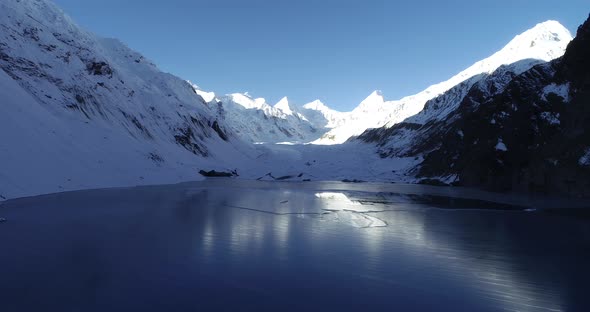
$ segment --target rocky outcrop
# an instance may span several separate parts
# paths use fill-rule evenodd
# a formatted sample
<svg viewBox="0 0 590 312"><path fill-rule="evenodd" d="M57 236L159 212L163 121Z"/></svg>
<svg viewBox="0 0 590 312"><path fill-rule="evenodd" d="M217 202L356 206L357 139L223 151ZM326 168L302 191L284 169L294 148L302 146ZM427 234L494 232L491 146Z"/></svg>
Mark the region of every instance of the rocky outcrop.
<svg viewBox="0 0 590 312"><path fill-rule="evenodd" d="M223 171L209 170L211 171L200 170L199 173L200 174L203 176L208 177L233 177L238 176L238 174L236 170L231 171L229 172Z"/></svg>

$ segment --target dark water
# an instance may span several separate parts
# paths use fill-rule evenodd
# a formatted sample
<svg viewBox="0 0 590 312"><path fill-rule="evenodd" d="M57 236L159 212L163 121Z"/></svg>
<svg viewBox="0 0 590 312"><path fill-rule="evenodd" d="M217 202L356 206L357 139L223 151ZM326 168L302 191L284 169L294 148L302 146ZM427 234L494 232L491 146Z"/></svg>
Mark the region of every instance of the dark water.
<svg viewBox="0 0 590 312"><path fill-rule="evenodd" d="M495 203L473 199L449 198L422 186L395 186L322 183L295 184L217 180L172 186L75 192L9 201L0 205L0 216L8 220L0 224L0 311L204 311L221 310L244 311L528 311L590 311L590 220L582 215L550 212L545 210L525 211L529 206Z"/></svg>

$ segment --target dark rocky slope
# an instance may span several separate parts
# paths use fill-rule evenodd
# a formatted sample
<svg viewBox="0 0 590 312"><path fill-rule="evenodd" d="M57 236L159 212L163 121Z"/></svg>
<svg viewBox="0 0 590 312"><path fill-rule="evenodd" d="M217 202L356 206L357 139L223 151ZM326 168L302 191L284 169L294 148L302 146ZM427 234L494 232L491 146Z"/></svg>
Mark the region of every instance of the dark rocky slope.
<svg viewBox="0 0 590 312"><path fill-rule="evenodd" d="M379 144L383 157L402 156L420 156L425 159L413 172L422 179L441 179L458 185L480 187L503 191L530 191L548 193L563 193L590 197L590 60L590 18L578 29L576 38L570 43L564 56L551 62L538 65L527 71L508 80L504 88L493 90L493 85L477 84L473 86L455 111L441 120L434 120L423 125L403 123L387 129L377 129L365 132L359 139ZM401 149L389 148L392 140L408 141L408 145ZM493 75L507 75L501 72Z"/></svg>

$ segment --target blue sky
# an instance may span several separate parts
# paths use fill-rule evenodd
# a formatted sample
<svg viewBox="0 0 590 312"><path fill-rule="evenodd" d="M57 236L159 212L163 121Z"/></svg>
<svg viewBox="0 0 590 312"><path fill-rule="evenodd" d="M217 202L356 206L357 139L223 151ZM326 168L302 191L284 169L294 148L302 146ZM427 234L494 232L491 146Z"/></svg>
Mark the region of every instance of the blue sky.
<svg viewBox="0 0 590 312"><path fill-rule="evenodd" d="M192 81L204 89L220 93L247 92L256 97L265 97L271 104L288 95L292 103L303 104L319 98L334 109L351 110L375 89L382 90L387 99L396 99L419 92L430 85L447 79L473 63L490 55L500 49L516 35L548 19L558 20L573 33L588 16L590 7L587 0L524 1L520 0L472 1L398 1L276 0L169 0L165 1L137 0L53 0L83 27L101 36L118 38L153 61L163 70Z"/></svg>

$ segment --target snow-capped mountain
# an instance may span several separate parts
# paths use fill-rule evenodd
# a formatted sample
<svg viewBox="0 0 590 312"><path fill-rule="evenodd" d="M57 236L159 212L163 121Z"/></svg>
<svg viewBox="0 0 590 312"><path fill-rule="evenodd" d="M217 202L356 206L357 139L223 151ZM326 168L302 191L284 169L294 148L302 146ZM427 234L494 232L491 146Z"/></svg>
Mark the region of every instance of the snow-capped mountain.
<svg viewBox="0 0 590 312"><path fill-rule="evenodd" d="M258 98L254 99L247 94L236 93L218 97L214 97L208 104L212 107L216 107L216 115L218 119L224 120L228 131L246 142L255 143L278 143L282 142L305 143L315 139L322 135L325 131L322 126L311 122L302 114L291 109L290 103L286 97L273 106L267 103L264 98ZM196 91L199 93L206 93L203 91Z"/></svg>
<svg viewBox="0 0 590 312"><path fill-rule="evenodd" d="M293 115L293 111L291 109L289 105L289 101L287 97L283 97L282 99L273 106L274 108L280 110L283 114L288 115Z"/></svg>
<svg viewBox="0 0 590 312"><path fill-rule="evenodd" d="M215 108L210 108L186 81L162 72L152 63L117 40L100 38L81 29L55 5L45 0L5 0L0 2L0 117L0 131L2 135L0 142L0 195L4 197L82 188L169 182L200 179L196 170L203 165L210 166L218 163L229 150L234 150L231 133L227 133L223 120L217 119Z"/></svg>
<svg viewBox="0 0 590 312"><path fill-rule="evenodd" d="M385 101L382 94L378 90L374 92L355 109L351 112L342 125L329 131L320 139L314 142L318 144L337 144L345 142L352 136L360 134L368 128L377 128L383 126L389 127L400 122L422 111L426 102L438 96L459 84L464 84L463 93L483 77L482 74L490 74L503 65L507 65L523 60L532 60L549 61L562 56L568 43L573 39L568 30L556 21L548 21L539 24L517 36L502 49L491 56L474 64L448 80L431 86L419 93L394 101ZM535 61L520 63L523 68L515 68L515 72L521 72L533 65ZM451 101L457 103L456 99Z"/></svg>
<svg viewBox="0 0 590 312"><path fill-rule="evenodd" d="M309 120L313 120L312 123L325 128L334 128L343 124L343 123L346 118L347 113L340 112L332 109L327 106L319 100L315 100L302 106L301 113Z"/></svg>
<svg viewBox="0 0 590 312"><path fill-rule="evenodd" d="M589 26L582 27L563 58L547 63L563 54L571 36L559 23L550 21L540 24L512 40L504 49L446 81L430 87L418 94L395 101L386 101L380 91L373 92L352 112L335 112L319 100L299 106L284 98L274 105L261 98L239 93L220 95L161 71L152 62L115 39L100 38L81 29L49 0L5 0L0 3L0 128L0 200L13 197L77 189L197 180L199 169L239 170L243 178L334 179L361 179L412 182L415 176L474 185L505 184L509 175L519 177L520 172L526 172L521 180L538 185L536 168L554 168L544 171L569 181L585 177L590 157L587 123L587 65L584 60L590 52L585 44ZM283 142L329 144L344 142L370 128L381 127L362 134L361 139L337 146L254 144ZM549 179L549 185L564 190L565 184ZM523 165L527 156L535 160L528 167ZM480 156L476 166L469 164ZM477 177L487 177L485 182L478 181ZM567 174L555 174L563 168Z"/></svg>
<svg viewBox="0 0 590 312"><path fill-rule="evenodd" d="M207 103L217 103L220 101L216 98L216 94L213 92L208 92L203 90L197 85L189 81L187 81L193 88L196 94L197 94Z"/></svg>
<svg viewBox="0 0 590 312"><path fill-rule="evenodd" d="M288 98L284 97L272 106L263 98L252 98L248 93L236 93L218 96L213 92L208 92L201 89L196 85L191 83L196 92L212 107L216 107L217 118L225 120L228 131L247 142L256 143L278 143L287 142L295 144L315 141L330 129L341 124L345 119L346 114L331 109L318 100L301 106L291 104Z"/></svg>
<svg viewBox="0 0 590 312"><path fill-rule="evenodd" d="M343 113L338 123L333 129L329 131L320 138L312 143L323 145L339 144L343 143L351 137L359 134L369 128L377 127L383 125L382 119L384 115L388 115L392 117L391 103L385 101L381 91L374 91L351 112Z"/></svg>
<svg viewBox="0 0 590 312"><path fill-rule="evenodd" d="M491 188L497 190L554 192L590 196L590 164L588 155L590 150L590 112L587 107L590 100L590 70L588 59L590 52L590 17L578 30L576 37L568 46L564 56L547 63L540 63L525 71L534 62L526 60L502 67L491 74L486 74L463 95L461 84L428 103L426 109L417 115L389 128L376 129L365 132L359 139L378 144L382 157L415 157L423 160L411 173L430 183L444 183ZM456 98L461 100L452 104L451 109L439 104L444 98Z"/></svg>
<svg viewBox="0 0 590 312"><path fill-rule="evenodd" d="M361 140L379 142L379 153L384 157L407 157L416 156L420 150L435 149L436 146L424 147L425 142L430 141L425 139L434 128L433 124L453 113L464 102L469 102L473 108L479 105L474 95L485 98L493 96L503 92L507 85L526 68L530 69L535 65L544 64L544 61L527 59L508 65L503 65L491 74L481 74L473 77L455 86L446 92L426 103L424 109L416 115L409 117L403 121L390 127L384 127L368 130L359 137Z"/></svg>
<svg viewBox="0 0 590 312"><path fill-rule="evenodd" d="M572 38L568 30L556 21L549 21L539 24L514 38L501 50L489 57L476 63L448 80L429 87L417 94L394 101L386 101L381 91L374 91L351 112L336 112L319 101L306 104L300 107L291 105L286 96L273 106L267 103L263 98L253 99L247 94L230 94L219 98L231 130L246 141L274 143L281 142L306 143L325 145L340 144L370 128L389 127L403 121L408 117L415 116L413 123L422 123L432 117L439 118L456 108L457 104L473 85L503 65L518 63L519 68L511 68L511 71L518 74L543 61L549 61L564 54L566 45ZM422 111L426 103L434 98L438 98L438 103L431 105L427 112ZM214 98L214 94L197 90L210 103ZM445 97L437 97L458 85L462 86ZM433 106L438 109L432 111Z"/></svg>

